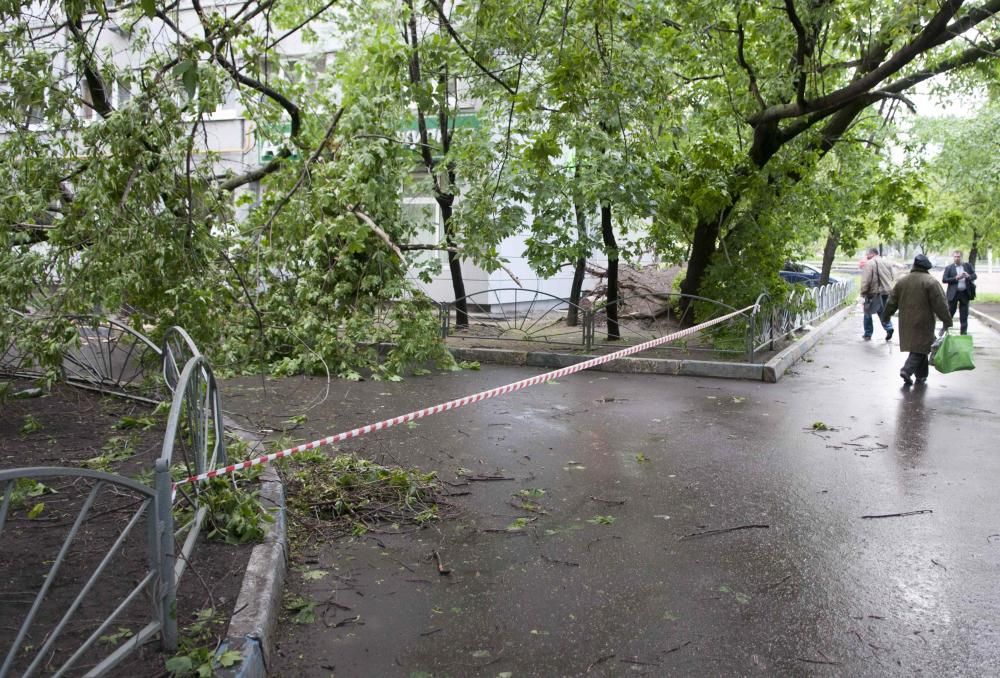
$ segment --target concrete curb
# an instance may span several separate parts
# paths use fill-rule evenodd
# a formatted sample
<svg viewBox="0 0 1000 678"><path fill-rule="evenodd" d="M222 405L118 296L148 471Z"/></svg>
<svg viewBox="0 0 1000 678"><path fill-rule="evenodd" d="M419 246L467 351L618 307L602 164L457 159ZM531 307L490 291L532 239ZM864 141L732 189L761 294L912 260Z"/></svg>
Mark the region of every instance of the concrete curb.
<svg viewBox="0 0 1000 678"><path fill-rule="evenodd" d="M217 669L215 675L231 678L266 678L274 641L274 635L281 603L288 556L285 496L281 480L273 466L265 466L260 478L261 486L258 498L275 520L268 524L264 541L253 548L226 636L217 653L233 650L241 653L242 660L229 669ZM226 422L227 428L254 447L259 446L260 441Z"/></svg>
<svg viewBox="0 0 1000 678"><path fill-rule="evenodd" d="M762 380L768 383L775 383L782 378L786 371L817 343L823 337L847 317L853 311L854 303L834 314L795 343L782 351L763 366Z"/></svg>
<svg viewBox="0 0 1000 678"><path fill-rule="evenodd" d="M849 315L853 308L853 304L833 315L792 345L764 364L752 363L731 363L710 361L626 357L592 368L597 371L638 374L654 374L739 379L776 383L791 366L816 344L818 340ZM585 361L597 356L588 355L479 348L449 347L449 351L457 360L476 361L484 363L548 368L557 369Z"/></svg>
<svg viewBox="0 0 1000 678"><path fill-rule="evenodd" d="M1000 321L971 307L970 304L969 312L975 316L978 320L995 331L1000 331Z"/></svg>
<svg viewBox="0 0 1000 678"><path fill-rule="evenodd" d="M714 362L710 361L626 357L592 368L596 371L641 374L656 374L761 380L763 365L759 364ZM588 355L478 348L449 347L449 351L458 360L473 361L495 364L538 367L550 369L557 369L585 361L598 356Z"/></svg>

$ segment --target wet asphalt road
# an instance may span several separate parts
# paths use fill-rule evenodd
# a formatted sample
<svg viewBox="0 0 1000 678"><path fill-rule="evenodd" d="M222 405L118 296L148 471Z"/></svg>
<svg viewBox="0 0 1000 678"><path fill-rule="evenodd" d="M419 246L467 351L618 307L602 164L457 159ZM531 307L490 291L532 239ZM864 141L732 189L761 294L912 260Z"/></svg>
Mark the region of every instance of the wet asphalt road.
<svg viewBox="0 0 1000 678"><path fill-rule="evenodd" d="M385 535L311 548L292 560L287 589L320 602L315 624L282 623L271 673L282 676L843 675L1000 675L1000 458L999 335L970 320L977 347L976 371L931 376L928 386L903 389L897 373L904 359L894 342L861 342L861 317L855 314L836 328L777 384L678 377L582 373L363 438L341 448L437 471L454 484L459 469L514 478L451 488L463 514L411 535ZM536 374L538 370L487 366L483 369L390 383L335 384L328 400L308 412L307 429L296 434L309 440ZM247 389L228 388L226 407L272 425L314 400L324 387L321 379L271 382L262 405L258 382ZM544 515L518 510L512 494L536 488ZM520 517L537 519L515 532L502 531ZM331 573L313 581L301 575L312 568ZM452 572L439 575L433 551ZM337 624L360 614L359 623ZM901 517L863 517L913 512Z"/></svg>

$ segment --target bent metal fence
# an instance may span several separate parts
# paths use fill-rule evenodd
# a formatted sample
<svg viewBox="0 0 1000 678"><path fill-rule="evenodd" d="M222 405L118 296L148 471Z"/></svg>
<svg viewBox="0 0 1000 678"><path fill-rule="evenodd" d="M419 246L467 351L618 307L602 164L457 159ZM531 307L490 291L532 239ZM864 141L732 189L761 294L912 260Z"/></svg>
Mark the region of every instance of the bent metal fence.
<svg viewBox="0 0 1000 678"><path fill-rule="evenodd" d="M149 382L124 368L148 350L156 351L172 401L161 451L155 462L151 486L116 474L80 468L36 467L0 471L0 553L4 553L3 621L17 629L8 645L0 634L0 678L15 675L103 675L157 634L164 650L173 651L177 645L176 589L196 544L207 510L200 502L201 487L187 487L175 497L173 474L202 473L226 462L219 392L209 364L182 328L170 328L161 348L115 321L80 321L81 346L95 346L65 359L74 366L70 382L110 393L127 393L131 383L147 388ZM44 496L60 503L63 521L48 525L13 513L26 496ZM31 553L12 553L4 544L6 536L25 544L25 530L31 530ZM119 623L123 617L148 619L140 631L123 633ZM122 561L138 559L146 564L139 576ZM175 526L174 510L188 517ZM113 522L112 528L97 529L101 520Z"/></svg>
<svg viewBox="0 0 1000 678"><path fill-rule="evenodd" d="M707 320L733 312L734 308L717 300L669 292L652 292L623 296L614 304L602 303L595 305L585 300L577 305L566 299L545 292L518 288L500 288L470 294L463 298L469 311L469 324L464 327L453 325L455 302L441 304L441 331L444 338L476 341L486 346L501 345L505 342L528 342L538 349L559 348L590 350L639 343L666 334L689 321L679 309L697 304L702 316L708 308ZM708 353L752 362L762 350L773 350L777 342L810 323L827 315L846 301L851 289L851 282L841 282L817 288L794 287L785 299L778 301L766 293L760 295L752 311L729 320L694 338L688 338L671 346L687 353ZM608 311L617 309L617 324L608 325Z"/></svg>
<svg viewBox="0 0 1000 678"><path fill-rule="evenodd" d="M115 320L89 316L72 316L58 319L59 323L69 322L76 331L77 340L74 346L63 352L59 368L61 380L79 387L108 394L123 396L153 404L161 402L160 384L150 378L161 361L161 349L149 339L129 326ZM16 339L11 339L0 354L0 374L14 375L32 378L42 376L44 370L33 361L29 355L18 347ZM52 322L53 318L40 318L13 311L12 315L24 323L39 323Z"/></svg>
<svg viewBox="0 0 1000 678"><path fill-rule="evenodd" d="M442 336L469 339L508 341L531 341L553 346L589 346L589 331L593 325L586 320L589 310L560 297L544 292L513 287L492 289L467 295L458 301L442 303ZM451 318L458 303L463 300L467 303L468 315L468 327L451 326ZM574 308L583 321L574 326L566 322L567 312Z"/></svg>

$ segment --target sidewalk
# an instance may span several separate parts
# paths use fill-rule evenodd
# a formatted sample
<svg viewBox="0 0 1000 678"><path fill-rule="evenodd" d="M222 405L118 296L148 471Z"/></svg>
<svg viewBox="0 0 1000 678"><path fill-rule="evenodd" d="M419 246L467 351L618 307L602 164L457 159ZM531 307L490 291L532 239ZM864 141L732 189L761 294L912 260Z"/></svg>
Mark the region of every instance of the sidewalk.
<svg viewBox="0 0 1000 678"><path fill-rule="evenodd" d="M1000 565L1000 522L991 508L1000 500L997 400L1000 335L970 320L977 347L976 371L932 376L926 388L900 389L898 343L862 342L859 314L838 325L777 384L681 377L583 373L358 439L343 449L436 471L456 484L458 468L514 478L508 482L468 483L460 517L410 535L379 534L298 553L289 572L287 591L314 599L325 613L309 626L281 622L270 672L279 676L544 675L698 674L985 675L997 667L1000 606L994 575ZM328 400L311 411L302 438L311 439L540 373L532 368L487 366L480 372L450 373L396 383L335 384ZM266 425L314 400L326 382L304 378L269 382L266 401L257 382L226 386L228 406ZM526 488L542 490L543 515L521 512L509 502ZM521 530L503 531L518 518L536 519ZM307 579L302 573L319 568L331 576ZM435 550L451 574L438 574ZM358 615L360 623L336 625Z"/></svg>

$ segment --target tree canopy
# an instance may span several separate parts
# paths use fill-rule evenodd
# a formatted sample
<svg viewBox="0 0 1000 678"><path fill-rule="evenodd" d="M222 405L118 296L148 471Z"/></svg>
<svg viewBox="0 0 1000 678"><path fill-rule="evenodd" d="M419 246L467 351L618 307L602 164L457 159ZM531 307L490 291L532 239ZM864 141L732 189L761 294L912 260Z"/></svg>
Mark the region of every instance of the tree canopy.
<svg viewBox="0 0 1000 678"><path fill-rule="evenodd" d="M50 364L71 335L63 317L75 313L119 314L155 334L171 323L186 326L223 366L355 374L364 366L392 376L409 362L447 358L437 340L436 311L414 281L437 270L437 260L412 254L429 246L445 248L453 281L461 259L492 270L502 266L500 242L520 229L528 232L526 257L541 275L581 264L600 251L611 263L650 250L666 262L688 262L682 291L738 304L782 284L774 275L781 261L819 239L827 257L877 231L888 239L902 214L910 234L957 233L976 248L996 237L995 155L974 141L996 119L995 108L977 123L941 122L934 133L942 151L919 174L893 166L887 150L893 126L914 87L946 75L949 88L994 87L1000 73L1000 0L831 3L827 0L655 2L651 0L547 0L462 2L395 0L350 5L333 0L268 0L224 5L192 0L190 6L152 0L106 7L101 0L0 1L0 246L0 298L7 307L52 319L19 339ZM421 243L421 225L402 208L405 194L427 189L445 216L442 244ZM220 148L213 136L224 124L243 125L242 137L276 149L259 163L243 148ZM10 313L0 316L0 345L24 329ZM373 346L381 340L395 343L387 361L379 361ZM455 126L461 111L475 109L476 127Z"/></svg>

